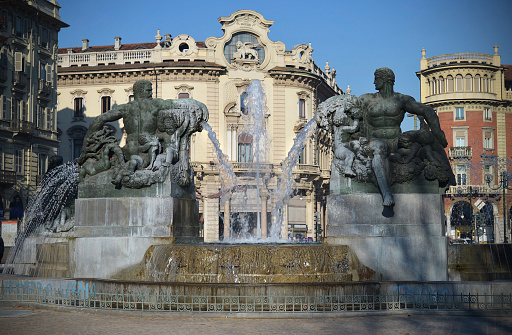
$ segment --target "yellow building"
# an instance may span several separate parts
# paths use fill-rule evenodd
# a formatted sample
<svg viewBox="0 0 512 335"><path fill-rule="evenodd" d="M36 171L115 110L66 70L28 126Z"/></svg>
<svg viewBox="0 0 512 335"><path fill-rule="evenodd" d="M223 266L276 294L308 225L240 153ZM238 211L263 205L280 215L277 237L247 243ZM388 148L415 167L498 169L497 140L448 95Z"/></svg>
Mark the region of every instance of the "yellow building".
<svg viewBox="0 0 512 335"><path fill-rule="evenodd" d="M252 80L260 79L265 93L268 110L265 115L267 132L272 140L271 149L265 159L265 169L271 173L262 185L261 205L262 221L267 221L274 201L273 193L281 170L280 165L287 155L297 134L314 115L318 103L342 92L335 82L336 73L327 65L321 70L312 59L313 50L311 44L300 44L287 49L284 43L269 40L268 33L273 23L255 11L241 10L219 20L223 34L221 38L210 37L203 41L197 41L190 35L162 35L158 32L154 42L123 45L120 37L115 37L113 46L90 46L88 39L83 39L80 47L59 50L58 65L58 127L62 134L60 152L67 161L79 156L86 130L93 118L116 105L127 103L131 99L133 82L143 79L152 80L154 96L162 99L193 98L206 104L210 113L209 123L217 135L222 149L233 165L236 174L250 180L251 188L247 190L248 202L241 208L231 208L229 199L215 197L221 190L218 168L214 164L214 149L205 131L192 136L190 158L195 171L195 181L200 201L201 221L204 221L204 241L216 241L233 233L228 224L228 213L236 210L254 216L256 200L252 188L254 184L254 165L246 147L252 147L252 138L243 132L248 120L243 102L244 92ZM314 213L322 210L330 166L330 140L326 134L318 134L308 142L293 173L297 187L297 192L286 208L283 236L316 237ZM118 138L122 138L122 124L113 124Z"/></svg>
<svg viewBox="0 0 512 335"><path fill-rule="evenodd" d="M57 82L56 69L58 35L59 29L69 26L60 20L58 3L52 0L22 1L4 0L0 9L0 174L0 217L13 220L21 218L28 201L35 191L42 174L46 172L48 158L56 154L58 147L58 138L56 122L56 86Z"/></svg>
<svg viewBox="0 0 512 335"><path fill-rule="evenodd" d="M501 57L498 53L498 47L494 46L494 54L463 53L451 54L425 58L426 51L422 49L421 69L417 74L420 80L421 90L421 101L435 109L440 119L441 127L445 133L448 141L447 153L457 180L457 186L450 187L445 198L445 210L447 217L448 231L452 238L464 237L465 233L469 239L476 222L479 227L478 242L504 242L504 236L509 236L512 199L509 189L503 193L502 182L504 176L512 188L512 175L506 175L512 171L512 66L501 64Z"/></svg>

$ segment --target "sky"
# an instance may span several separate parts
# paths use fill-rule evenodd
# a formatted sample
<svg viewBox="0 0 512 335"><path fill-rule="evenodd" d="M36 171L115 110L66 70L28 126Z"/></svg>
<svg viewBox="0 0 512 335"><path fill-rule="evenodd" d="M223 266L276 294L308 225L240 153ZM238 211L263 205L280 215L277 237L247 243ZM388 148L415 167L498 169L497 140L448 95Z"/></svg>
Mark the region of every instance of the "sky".
<svg viewBox="0 0 512 335"><path fill-rule="evenodd" d="M431 0L427 1L409 0L352 0L314 1L262 0L249 2L198 0L190 1L136 0L89 0L85 1L69 0L57 0L61 7L60 11L61 19L71 26L59 32L59 47L80 47L82 38L88 38L91 46L114 44L114 37L120 36L125 44L132 43L153 42L158 28L162 36L168 32L173 36L188 34L197 41L202 41L211 36L220 38L223 34L218 18L227 16L239 10L248 9L259 12L265 19L275 21L269 32L270 40L284 42L288 51L296 44L311 43L314 51L312 56L317 65L323 68L327 60L330 67L336 69L338 85L345 91L350 84L351 94L358 95L375 92L373 74L376 68L389 67L395 72L395 91L420 99L420 84L415 72L420 70L421 49L426 48L426 57L455 53L477 53L494 54L494 44L499 46L502 64L512 64L512 0ZM413 129L412 118L406 118L402 126L403 131Z"/></svg>

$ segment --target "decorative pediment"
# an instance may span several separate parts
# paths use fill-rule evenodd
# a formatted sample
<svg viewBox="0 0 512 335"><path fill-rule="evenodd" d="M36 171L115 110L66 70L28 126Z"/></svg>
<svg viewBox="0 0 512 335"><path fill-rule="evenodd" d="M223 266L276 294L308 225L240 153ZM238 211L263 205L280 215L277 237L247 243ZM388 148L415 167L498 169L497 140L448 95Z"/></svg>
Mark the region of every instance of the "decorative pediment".
<svg viewBox="0 0 512 335"><path fill-rule="evenodd" d="M177 90L177 96L178 98L180 94L184 93L188 94L189 98L193 99L192 95L192 91L194 88L194 87L184 84L176 86L175 85L175 89Z"/></svg>
<svg viewBox="0 0 512 335"><path fill-rule="evenodd" d="M304 91L301 91L297 92L297 95L299 99L303 99L305 100L310 98L310 94L308 92Z"/></svg>
<svg viewBox="0 0 512 335"><path fill-rule="evenodd" d="M190 35L182 34L175 37L172 41L169 51L172 54L176 54L182 56L188 56L194 54L198 54L199 50L194 39Z"/></svg>
<svg viewBox="0 0 512 335"><path fill-rule="evenodd" d="M106 96L110 96L116 91L108 88L103 88L99 90L96 91L101 95Z"/></svg>
<svg viewBox="0 0 512 335"><path fill-rule="evenodd" d="M86 93L88 92L80 89L76 89L76 90L70 92L70 94L74 96L75 97L84 97Z"/></svg>
<svg viewBox="0 0 512 335"><path fill-rule="evenodd" d="M262 15L254 11L248 10L241 10L232 14L228 17L223 17L219 18L219 22L223 25L223 30L225 26L236 25L247 27L259 26L266 29L273 25L274 21L264 19Z"/></svg>

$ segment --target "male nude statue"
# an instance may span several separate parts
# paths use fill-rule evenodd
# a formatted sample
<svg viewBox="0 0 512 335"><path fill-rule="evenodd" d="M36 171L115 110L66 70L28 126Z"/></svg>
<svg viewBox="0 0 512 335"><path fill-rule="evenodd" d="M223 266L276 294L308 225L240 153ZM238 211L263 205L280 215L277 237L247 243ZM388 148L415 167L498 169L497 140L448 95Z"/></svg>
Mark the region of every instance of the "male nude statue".
<svg viewBox="0 0 512 335"><path fill-rule="evenodd" d="M383 206L394 206L394 201L390 186L390 176L389 157L391 153L397 151L398 139L401 133L400 125L404 118L406 112L423 117L435 138L440 145L435 149L440 150L448 145L444 133L441 129L438 117L433 109L421 103L417 102L410 96L404 95L393 91L393 87L395 79L393 71L388 68L380 68L375 71L375 87L378 93L371 93L360 96L363 106L366 111L365 119L366 123L365 135L370 141L369 145L373 155L372 166L383 200Z"/></svg>

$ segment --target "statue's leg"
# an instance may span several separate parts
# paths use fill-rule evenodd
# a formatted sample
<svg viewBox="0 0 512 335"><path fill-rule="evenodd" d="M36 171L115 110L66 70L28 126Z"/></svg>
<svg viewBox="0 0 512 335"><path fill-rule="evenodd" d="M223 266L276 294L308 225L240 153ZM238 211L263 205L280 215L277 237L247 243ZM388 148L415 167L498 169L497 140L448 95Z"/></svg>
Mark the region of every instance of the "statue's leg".
<svg viewBox="0 0 512 335"><path fill-rule="evenodd" d="M383 206L394 206L394 201L390 188L389 162L388 160L389 154L389 149L388 145L384 142L379 141L375 141L370 143L370 147L373 151L372 167L377 180L378 185L383 199Z"/></svg>

